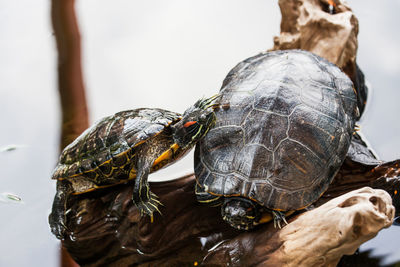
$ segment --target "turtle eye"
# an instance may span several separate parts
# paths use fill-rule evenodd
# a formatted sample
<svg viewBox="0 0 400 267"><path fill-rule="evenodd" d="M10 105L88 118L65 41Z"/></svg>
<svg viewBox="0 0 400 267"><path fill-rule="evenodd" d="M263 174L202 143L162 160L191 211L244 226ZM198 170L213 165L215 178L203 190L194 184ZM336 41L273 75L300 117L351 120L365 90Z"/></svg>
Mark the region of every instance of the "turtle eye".
<svg viewBox="0 0 400 267"><path fill-rule="evenodd" d="M186 122L183 126L186 128L197 123L197 121L188 121L190 122Z"/></svg>

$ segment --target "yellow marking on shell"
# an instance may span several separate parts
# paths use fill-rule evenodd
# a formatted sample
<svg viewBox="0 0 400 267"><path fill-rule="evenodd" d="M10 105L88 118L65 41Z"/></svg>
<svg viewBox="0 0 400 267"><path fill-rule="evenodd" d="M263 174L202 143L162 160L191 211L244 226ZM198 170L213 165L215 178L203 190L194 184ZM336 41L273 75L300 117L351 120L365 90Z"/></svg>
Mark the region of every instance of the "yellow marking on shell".
<svg viewBox="0 0 400 267"><path fill-rule="evenodd" d="M214 193L212 192L207 192L207 193L215 196L224 197L241 197L252 200L253 201L263 206L263 204L259 201L254 198L248 196L244 196L240 194L226 194L226 195ZM286 210L274 208L273 210L280 211L284 211ZM303 207L302 207L296 210L300 210L308 206L308 205ZM321 196L325 191L320 195ZM308 204L310 205L311 204L313 203Z"/></svg>
<svg viewBox="0 0 400 267"><path fill-rule="evenodd" d="M138 146L142 144L146 141L148 140L145 139L138 142L138 143L133 146L133 148ZM158 132L156 135L155 133L155 136L159 134ZM119 154L125 153L123 152Z"/></svg>
<svg viewBox="0 0 400 267"><path fill-rule="evenodd" d="M248 196L244 196L240 194L233 194L227 195L219 194L211 192L206 191L207 193L215 196L224 197L241 197L252 200L253 201L263 206L263 203L253 198ZM309 203L306 205L296 209L296 210L290 211L288 211L288 212L282 209L274 208L273 209L273 210L286 212L285 214L288 216L295 212L297 210L301 210L304 209L309 206L316 201L321 198L321 197L327 190L326 188L324 191L320 193L319 197L314 201ZM201 187L205 187L198 183L197 179L196 178L196 183ZM376 170L372 169L371 172L373 172Z"/></svg>
<svg viewBox="0 0 400 267"><path fill-rule="evenodd" d="M201 200L198 201L201 203L207 203L214 202L219 199L220 199L220 196L217 197L212 199L204 200L199 201Z"/></svg>
<svg viewBox="0 0 400 267"><path fill-rule="evenodd" d="M104 162L97 166L97 167L85 172L82 172L76 173L67 177L65 177L66 179L71 178L73 178L79 176L83 176L81 175L87 172L91 172L106 164L110 163L112 159L111 159L109 160L108 160ZM122 153L128 153L126 152L128 151L124 152ZM120 154L122 154L121 152Z"/></svg>
<svg viewBox="0 0 400 267"><path fill-rule="evenodd" d="M243 196L240 194L233 194L227 195L219 194L211 192L206 192L212 195L222 197L220 196L227 197L236 197L240 196L244 197L245 196ZM245 197L245 198L249 198L247 197ZM249 199L251 199L250 197Z"/></svg>
<svg viewBox="0 0 400 267"><path fill-rule="evenodd" d="M115 157L119 157L124 155L131 151L134 148L142 144L148 140L146 139L144 139L139 142L132 147L122 152L115 156ZM61 180L62 180L75 177L80 176L86 172L80 172L81 173L76 173L67 177L62 177L56 178L54 179ZM95 168L94 168L87 172L91 172L97 169L105 164L107 164L111 162L112 158L108 160L103 162ZM174 149L174 152L180 147L176 144L175 144L173 145L170 147ZM160 133L164 131L162 130L152 136L153 137L154 137L160 134ZM168 123L166 127L170 126L174 121L172 121ZM179 119L175 121L177 121L181 120L181 117L179 117ZM130 162L130 158L128 158L128 162ZM131 179L135 178L133 177L134 178L129 178ZM177 146L175 147L174 145L175 145Z"/></svg>
<svg viewBox="0 0 400 267"><path fill-rule="evenodd" d="M253 201L263 206L263 203L262 203L254 198L248 196L244 196L240 194L233 194L227 195L219 194L211 192L207 192L207 193L215 196L224 197L241 197L252 200ZM295 210L301 210L307 207L313 203L314 202L312 202L307 205L299 208ZM286 212L285 210L276 208L273 208L273 210ZM316 199L318 199L324 194L326 190L325 191L321 193L319 197ZM295 211L290 211L290 213L289 215L293 213Z"/></svg>
<svg viewBox="0 0 400 267"><path fill-rule="evenodd" d="M225 197L241 197L252 200L253 201L261 205L263 205L263 204L259 202L259 201L254 198L248 196L244 196L240 194L231 194L227 195L219 194L211 192L207 192L207 193L212 195L222 197L220 196ZM273 209L278 211L282 211L284 210L277 209Z"/></svg>

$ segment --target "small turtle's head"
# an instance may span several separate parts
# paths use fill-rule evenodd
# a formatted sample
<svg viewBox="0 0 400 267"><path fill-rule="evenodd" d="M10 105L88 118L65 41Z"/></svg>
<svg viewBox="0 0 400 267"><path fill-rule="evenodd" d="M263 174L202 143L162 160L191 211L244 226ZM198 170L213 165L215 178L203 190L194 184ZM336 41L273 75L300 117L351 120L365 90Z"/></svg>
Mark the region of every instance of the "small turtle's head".
<svg viewBox="0 0 400 267"><path fill-rule="evenodd" d="M215 116L213 107L214 107L213 101L221 95L217 95L210 98L198 100L195 104L185 111L182 118L179 122L172 126L173 132L174 140L182 149L186 149L191 147L204 136L213 125L214 125L216 117Z"/></svg>

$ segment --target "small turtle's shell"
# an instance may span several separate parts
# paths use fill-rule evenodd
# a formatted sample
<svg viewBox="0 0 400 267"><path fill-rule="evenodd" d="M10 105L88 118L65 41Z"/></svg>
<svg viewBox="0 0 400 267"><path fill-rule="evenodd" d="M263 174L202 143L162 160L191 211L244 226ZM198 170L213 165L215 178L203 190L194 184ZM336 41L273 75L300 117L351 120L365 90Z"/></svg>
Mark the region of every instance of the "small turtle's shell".
<svg viewBox="0 0 400 267"><path fill-rule="evenodd" d="M195 172L198 183L208 193L224 197L239 196L251 199L268 208L275 210L297 210L314 202L327 188L343 161L350 144L355 119L357 115L356 97L351 80L338 68L324 59L308 52L297 50L263 53L239 63L227 76L221 89L220 108L216 113L216 125L196 147L195 156Z"/></svg>
<svg viewBox="0 0 400 267"><path fill-rule="evenodd" d="M177 122L182 118L180 114L160 109L151 109L143 108L141 109L123 111L102 119L84 132L73 142L64 149L52 177L54 179L66 179L83 178L91 180L98 185L116 182L112 180L125 180L130 179L135 176L129 175L130 172L135 172L131 160L141 145L149 139L162 133L164 133L168 126ZM168 148L170 144L164 144Z"/></svg>

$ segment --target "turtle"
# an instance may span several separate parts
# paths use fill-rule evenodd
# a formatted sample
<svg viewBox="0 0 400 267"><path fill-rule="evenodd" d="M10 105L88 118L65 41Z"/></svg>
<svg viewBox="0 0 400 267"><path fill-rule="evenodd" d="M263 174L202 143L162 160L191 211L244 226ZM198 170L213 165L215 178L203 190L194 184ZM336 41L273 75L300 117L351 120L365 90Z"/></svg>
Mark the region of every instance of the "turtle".
<svg viewBox="0 0 400 267"><path fill-rule="evenodd" d="M352 81L338 67L313 53L301 50L287 50L260 53L241 62L229 72L223 82L215 111L216 121L214 126L202 140L196 144L194 160L196 183L195 193L199 202L221 207L221 214L224 220L236 229L248 230L263 222L273 220L275 227L287 223L285 217L297 210L304 209L318 199L326 190L345 159L354 132L355 122L359 115L355 90Z"/></svg>
<svg viewBox="0 0 400 267"><path fill-rule="evenodd" d="M192 106L185 111L183 115L170 111L157 108L141 108L132 110L122 111L102 119L86 130L62 151L57 165L51 177L64 183L58 187L53 206L53 211L49 218L51 227L56 236L61 236L62 229L65 225L64 210L66 197L70 195L78 195L134 180L134 186L132 199L142 215L149 215L153 222L153 212L159 212L158 206L161 204L156 195L150 191L148 180L149 173L156 171L176 161L186 154L202 136L204 136L216 120L212 108L212 101L218 97L217 95L210 98L204 98L199 100Z"/></svg>

